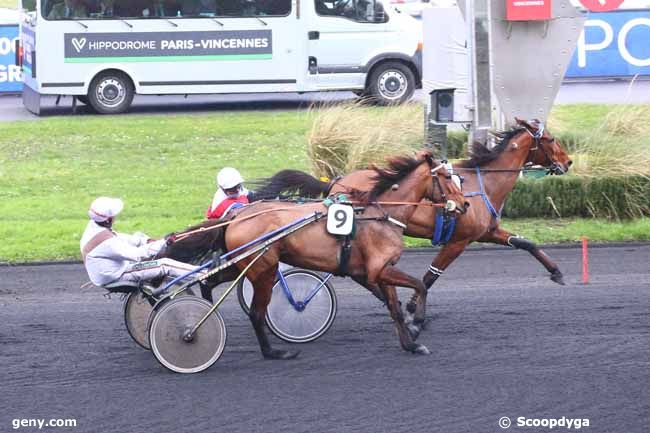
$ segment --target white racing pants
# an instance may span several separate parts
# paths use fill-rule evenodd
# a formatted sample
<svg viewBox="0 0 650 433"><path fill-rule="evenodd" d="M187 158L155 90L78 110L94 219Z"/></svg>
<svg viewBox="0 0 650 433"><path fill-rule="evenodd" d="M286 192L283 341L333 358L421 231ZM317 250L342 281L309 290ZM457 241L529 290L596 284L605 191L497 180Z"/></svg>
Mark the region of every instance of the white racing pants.
<svg viewBox="0 0 650 433"><path fill-rule="evenodd" d="M135 263L129 266L119 279L119 281L139 282L144 281L149 281L159 277L168 277L175 278L183 275L196 269L196 266L191 265L168 258Z"/></svg>

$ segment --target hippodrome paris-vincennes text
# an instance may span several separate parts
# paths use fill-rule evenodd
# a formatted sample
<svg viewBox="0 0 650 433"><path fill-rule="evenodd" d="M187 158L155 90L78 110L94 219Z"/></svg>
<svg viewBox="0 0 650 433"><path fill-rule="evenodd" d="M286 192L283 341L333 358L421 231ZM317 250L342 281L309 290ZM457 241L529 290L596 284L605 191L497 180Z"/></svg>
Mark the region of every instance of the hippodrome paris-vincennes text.
<svg viewBox="0 0 650 433"><path fill-rule="evenodd" d="M191 39L181 40L162 40L159 47L158 42L154 40L144 41L89 41L87 48L90 50L95 50L99 51L104 50L155 50L159 49L164 50L191 50L196 48L207 49L227 49L250 48L267 48L270 44L268 38L232 38L228 39L214 39L200 40L196 41Z"/></svg>

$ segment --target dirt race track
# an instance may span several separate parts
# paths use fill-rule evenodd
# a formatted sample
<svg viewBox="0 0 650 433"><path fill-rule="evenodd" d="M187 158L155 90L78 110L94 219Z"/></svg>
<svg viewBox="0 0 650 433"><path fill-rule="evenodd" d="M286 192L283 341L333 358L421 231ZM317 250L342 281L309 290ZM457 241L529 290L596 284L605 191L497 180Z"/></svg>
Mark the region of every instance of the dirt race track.
<svg viewBox="0 0 650 433"><path fill-rule="evenodd" d="M433 352L429 357L402 352L385 307L363 289L348 280L335 280L339 304L338 315L330 332L316 342L301 346L301 355L294 361L263 361L250 324L232 296L222 308L229 334L224 356L209 370L195 375L172 374L159 365L152 354L134 345L124 329L119 298L105 299L100 292L77 289L87 279L81 265L0 267L0 432L33 432L31 428L12 429L12 419L77 419L77 428L45 428L40 431L105 433L292 432L388 432L483 433L503 431L497 423L503 415L512 418L510 431L547 432L549 428L516 426L517 417L588 419L590 425L579 430L591 433L648 433L650 429L650 245L630 245L591 249L591 284L580 285L580 249L556 248L546 250L565 272L566 287L552 283L542 268L527 253L501 249L467 251L435 285L429 296L429 326L418 339ZM399 267L419 277L430 262L434 250L406 252ZM289 346L274 339L277 348ZM557 426L552 432L568 430Z"/></svg>

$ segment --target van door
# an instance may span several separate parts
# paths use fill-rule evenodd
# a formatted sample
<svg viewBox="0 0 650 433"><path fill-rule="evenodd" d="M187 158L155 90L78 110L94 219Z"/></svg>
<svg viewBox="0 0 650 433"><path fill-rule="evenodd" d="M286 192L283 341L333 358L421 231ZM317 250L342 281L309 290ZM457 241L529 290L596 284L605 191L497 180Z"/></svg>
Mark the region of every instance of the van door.
<svg viewBox="0 0 650 433"><path fill-rule="evenodd" d="M364 89L367 62L375 55L384 51L389 44L391 36L387 30L388 16L379 0L304 0L306 10L310 15L307 25L308 29L307 35L308 41L310 82L317 89Z"/></svg>

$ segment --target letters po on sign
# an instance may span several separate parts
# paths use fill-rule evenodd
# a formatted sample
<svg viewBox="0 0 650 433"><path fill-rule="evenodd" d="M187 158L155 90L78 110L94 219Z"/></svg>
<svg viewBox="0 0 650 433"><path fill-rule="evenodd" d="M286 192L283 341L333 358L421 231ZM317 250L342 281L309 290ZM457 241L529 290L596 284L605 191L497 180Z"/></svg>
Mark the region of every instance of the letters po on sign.
<svg viewBox="0 0 650 433"><path fill-rule="evenodd" d="M580 0L580 2L585 8L591 12L603 12L612 11L618 8L623 2L623 0Z"/></svg>
<svg viewBox="0 0 650 433"><path fill-rule="evenodd" d="M338 204L333 204L328 208L327 225L327 230L330 234L337 235L349 235L352 231L354 219L354 211L352 207L348 205Z"/></svg>

